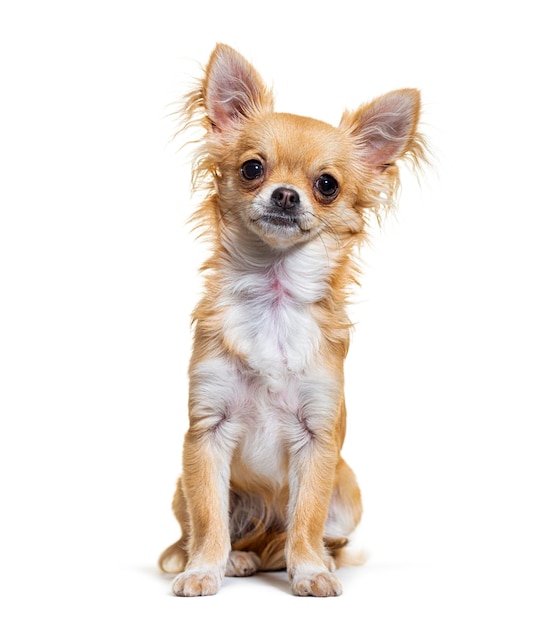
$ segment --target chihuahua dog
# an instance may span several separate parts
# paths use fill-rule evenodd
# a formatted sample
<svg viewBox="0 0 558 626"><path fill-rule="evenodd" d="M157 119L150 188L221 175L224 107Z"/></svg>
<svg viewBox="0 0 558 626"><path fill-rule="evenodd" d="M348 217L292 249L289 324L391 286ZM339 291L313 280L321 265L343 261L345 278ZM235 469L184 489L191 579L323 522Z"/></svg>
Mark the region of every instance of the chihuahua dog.
<svg viewBox="0 0 558 626"><path fill-rule="evenodd" d="M393 91L343 115L338 127L310 118L273 111L273 97L252 65L233 49L220 43L212 53L199 88L188 96L182 109L185 128L194 123L205 132L194 162L193 186L205 188L205 199L194 217L210 239L212 254L203 267L206 279L204 295L193 313L194 335L189 374L189 428L184 439L183 470L172 504L183 535L159 557L162 571L177 573L172 589L179 596L213 595L218 591L224 576L248 576L259 570L286 569L295 596L338 596L343 589L333 570L347 561L344 548L361 517L361 497L354 474L340 455L346 428L343 365L348 350L351 325L346 312L346 298L357 272L353 254L365 238L367 218L393 205L399 182L397 160L407 157L417 165L425 157L425 145L417 126L420 110L420 93L412 88Z"/></svg>

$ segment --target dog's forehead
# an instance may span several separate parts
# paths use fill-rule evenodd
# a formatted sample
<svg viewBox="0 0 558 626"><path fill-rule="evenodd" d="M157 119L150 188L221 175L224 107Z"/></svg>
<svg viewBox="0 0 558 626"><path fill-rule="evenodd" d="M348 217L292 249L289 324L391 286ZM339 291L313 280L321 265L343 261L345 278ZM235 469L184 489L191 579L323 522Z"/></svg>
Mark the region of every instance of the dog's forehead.
<svg viewBox="0 0 558 626"><path fill-rule="evenodd" d="M344 158L348 148L348 138L337 128L325 122L312 118L285 113L271 113L255 121L256 127L252 126L248 131L252 148L260 153L265 157L286 164L291 163L301 165L305 163L309 164L317 161L337 161Z"/></svg>
<svg viewBox="0 0 558 626"><path fill-rule="evenodd" d="M334 137L338 134L339 130L325 122L318 119L287 113L271 113L265 119L271 126L275 126L278 131L291 132L295 132L318 137L321 136L325 138L329 136Z"/></svg>

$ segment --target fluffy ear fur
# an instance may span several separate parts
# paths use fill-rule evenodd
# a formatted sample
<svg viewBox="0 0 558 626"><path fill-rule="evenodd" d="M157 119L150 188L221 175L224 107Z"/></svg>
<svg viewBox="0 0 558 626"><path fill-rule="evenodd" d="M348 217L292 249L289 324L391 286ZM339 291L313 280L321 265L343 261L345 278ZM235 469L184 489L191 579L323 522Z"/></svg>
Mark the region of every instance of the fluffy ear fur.
<svg viewBox="0 0 558 626"><path fill-rule="evenodd" d="M407 151L420 150L421 138L416 132L420 109L420 94L418 90L412 89L403 89L390 92L361 107L353 113L346 112L342 117L340 128L349 133L356 141L358 149L367 165L374 171L380 172L384 170L397 159L404 156ZM416 153L416 157L422 156Z"/></svg>
<svg viewBox="0 0 558 626"><path fill-rule="evenodd" d="M273 110L273 98L257 71L237 52L232 48L223 44L218 44L212 54L207 67L203 90L204 102L207 114L215 131L226 131L237 127L244 120L260 112Z"/></svg>

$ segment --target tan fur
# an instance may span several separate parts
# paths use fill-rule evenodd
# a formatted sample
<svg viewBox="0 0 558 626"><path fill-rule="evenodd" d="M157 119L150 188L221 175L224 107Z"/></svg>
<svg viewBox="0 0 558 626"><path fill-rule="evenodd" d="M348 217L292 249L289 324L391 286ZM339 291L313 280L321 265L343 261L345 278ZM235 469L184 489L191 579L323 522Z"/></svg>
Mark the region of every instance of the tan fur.
<svg viewBox="0 0 558 626"><path fill-rule="evenodd" d="M350 562L344 551L348 534L359 523L362 509L360 493L354 474L340 455L346 428L343 371L351 325L344 308L347 296L358 275L354 254L365 239L367 218L392 206L399 181L396 159L407 157L418 164L424 157L425 144L417 129L420 101L417 90L400 90L345 114L338 129L314 119L273 112L273 98L254 69L235 50L219 44L213 52L200 87L187 98L183 112L184 126L198 125L206 132L197 152L193 178L197 189L205 189L206 197L193 218L210 243L211 255L202 268L206 277L205 292L192 316L195 330L190 372L190 426L185 436L182 473L172 505L183 535L161 555L159 563L164 572L181 572L172 585L176 595L205 595L217 592L223 575L249 575L260 569L287 569L295 595L339 595L342 586L332 572L338 564ZM339 186L334 193L326 197L318 183L323 174ZM242 169L251 161L259 162L265 173L252 178ZM262 324L271 324L268 337L251 317L256 312L262 315ZM342 536L327 536L327 529L345 529ZM270 197L288 190L280 203ZM261 444L268 452L246 447Z"/></svg>

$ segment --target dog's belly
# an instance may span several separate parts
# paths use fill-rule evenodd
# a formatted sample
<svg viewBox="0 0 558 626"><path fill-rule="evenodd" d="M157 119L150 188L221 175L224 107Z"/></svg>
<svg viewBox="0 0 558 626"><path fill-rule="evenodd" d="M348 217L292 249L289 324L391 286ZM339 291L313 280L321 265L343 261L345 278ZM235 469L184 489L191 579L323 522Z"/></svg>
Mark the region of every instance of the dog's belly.
<svg viewBox="0 0 558 626"><path fill-rule="evenodd" d="M233 460L231 478L236 482L243 481L249 476L250 480L261 480L279 486L286 484L288 476L288 468L289 448L298 436L303 436L297 418L299 404L296 383L287 381L280 392L270 391L266 384L253 381L245 385L243 406L235 412L235 407L231 407L232 419L238 421L240 435Z"/></svg>
<svg viewBox="0 0 558 626"><path fill-rule="evenodd" d="M267 420L263 419L251 422L250 426L244 431L238 446L232 466L231 478L236 484L245 482L248 477L252 481L272 483L278 487L286 483L288 470L288 456L284 441L284 436L280 426L273 417L268 416Z"/></svg>

